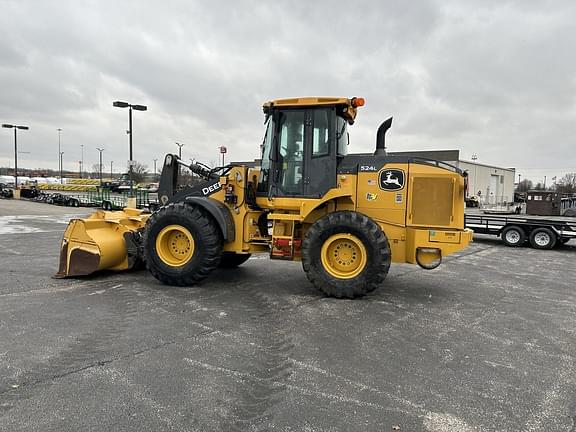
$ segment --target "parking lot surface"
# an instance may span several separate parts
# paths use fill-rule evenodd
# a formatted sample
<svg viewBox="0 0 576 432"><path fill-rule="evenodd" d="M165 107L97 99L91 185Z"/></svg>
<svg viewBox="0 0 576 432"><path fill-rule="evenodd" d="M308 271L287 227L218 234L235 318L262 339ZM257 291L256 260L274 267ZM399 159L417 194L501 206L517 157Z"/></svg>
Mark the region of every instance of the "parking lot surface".
<svg viewBox="0 0 576 432"><path fill-rule="evenodd" d="M576 431L576 242L551 251L504 247L493 237L478 238L469 249L448 258L437 270L425 271L415 266L393 265L384 286L362 300L336 300L321 296L306 279L300 264L253 257L238 269L217 271L200 286L183 289L161 285L144 270L124 273L108 273L82 279L51 279L57 268L60 241L68 219L88 211L22 201L0 200L0 430L10 431L253 431Z"/></svg>

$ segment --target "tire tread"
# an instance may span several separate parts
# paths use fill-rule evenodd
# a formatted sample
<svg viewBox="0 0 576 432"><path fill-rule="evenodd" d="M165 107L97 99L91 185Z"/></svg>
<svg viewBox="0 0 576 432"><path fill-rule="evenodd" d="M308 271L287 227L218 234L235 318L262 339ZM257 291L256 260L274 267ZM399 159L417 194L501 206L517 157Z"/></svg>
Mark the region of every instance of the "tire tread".
<svg viewBox="0 0 576 432"><path fill-rule="evenodd" d="M142 242L144 249L142 255L148 269L153 276L164 284L176 286L188 286L197 284L208 276L220 263L222 252L222 234L212 217L202 208L183 203L172 203L162 207L151 215L147 223ZM175 219L182 222L182 226L189 228L194 227L201 238L195 238L195 256L198 252L198 258L193 257L192 262L185 265L186 271L178 272L173 271L169 266L158 259L155 250L155 237L152 239L152 232L157 224L164 224L165 219ZM171 224L169 221L166 225Z"/></svg>
<svg viewBox="0 0 576 432"><path fill-rule="evenodd" d="M384 282L389 270L391 259L391 253L387 237L380 227L370 218L360 213L351 211L339 211L327 215L310 226L304 238L302 249L302 265L310 282L318 289L329 296L340 298L354 298L363 296L379 287ZM357 236L367 246L368 260L367 266L360 275L351 279L337 279L330 275L323 269L320 259L320 252L323 243L331 234L348 232Z"/></svg>

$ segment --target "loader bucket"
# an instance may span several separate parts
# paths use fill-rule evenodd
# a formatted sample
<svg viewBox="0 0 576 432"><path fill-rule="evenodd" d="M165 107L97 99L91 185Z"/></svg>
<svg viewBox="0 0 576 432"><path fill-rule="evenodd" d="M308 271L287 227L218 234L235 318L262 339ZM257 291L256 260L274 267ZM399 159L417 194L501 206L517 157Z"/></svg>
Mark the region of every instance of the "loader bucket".
<svg viewBox="0 0 576 432"><path fill-rule="evenodd" d="M141 210L127 208L122 211L97 211L86 219L72 219L66 230L61 244L59 270L55 277L59 278L88 275L99 270L113 270L120 271L132 268L138 260L138 250L137 233L144 227L149 215L143 214Z"/></svg>

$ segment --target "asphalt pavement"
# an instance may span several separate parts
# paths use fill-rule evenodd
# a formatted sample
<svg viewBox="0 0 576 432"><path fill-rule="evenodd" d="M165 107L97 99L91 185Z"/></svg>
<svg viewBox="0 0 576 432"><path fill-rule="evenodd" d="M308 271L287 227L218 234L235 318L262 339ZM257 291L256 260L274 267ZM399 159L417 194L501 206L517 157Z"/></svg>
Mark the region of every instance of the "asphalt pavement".
<svg viewBox="0 0 576 432"><path fill-rule="evenodd" d="M306 279L300 264L254 257L236 270L220 270L199 286L184 289L162 286L144 270L122 273L107 273L79 279L51 279L58 266L59 244L68 219L91 211L23 201L0 199L0 431L462 431L576 431L576 241L551 251L503 247L496 238L480 237L466 250L449 258L436 270L426 271L412 265L393 265L384 285L374 293L359 300L339 300L322 297Z"/></svg>

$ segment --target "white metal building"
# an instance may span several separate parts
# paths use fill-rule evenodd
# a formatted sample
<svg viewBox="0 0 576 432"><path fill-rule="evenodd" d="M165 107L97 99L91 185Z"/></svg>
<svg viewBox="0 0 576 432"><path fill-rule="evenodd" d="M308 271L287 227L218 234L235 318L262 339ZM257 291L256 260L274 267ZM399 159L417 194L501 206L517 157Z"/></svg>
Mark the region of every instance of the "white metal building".
<svg viewBox="0 0 576 432"><path fill-rule="evenodd" d="M410 156L438 160L448 163L468 172L468 196L476 196L484 204L500 205L504 203L512 203L514 198L515 179L516 175L515 168L504 168L496 166L479 163L472 161L461 160L459 156L459 150L439 150L436 151L394 152L389 152L389 154Z"/></svg>

